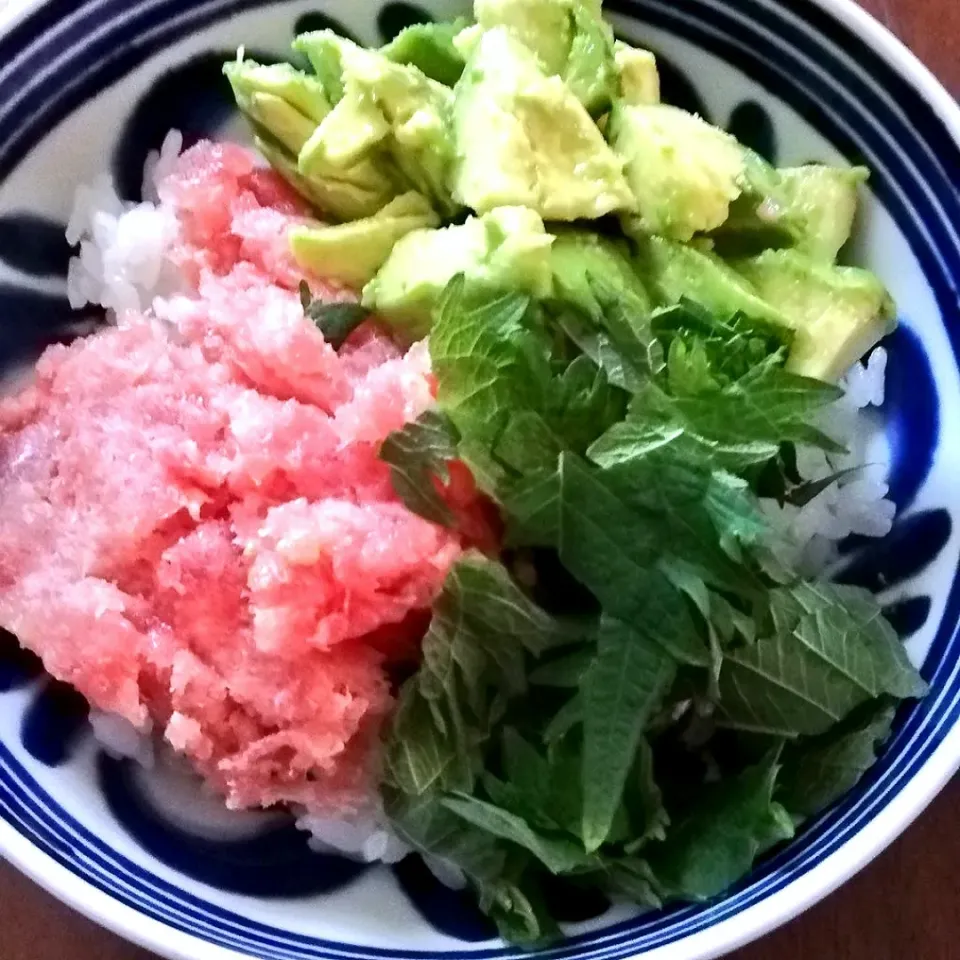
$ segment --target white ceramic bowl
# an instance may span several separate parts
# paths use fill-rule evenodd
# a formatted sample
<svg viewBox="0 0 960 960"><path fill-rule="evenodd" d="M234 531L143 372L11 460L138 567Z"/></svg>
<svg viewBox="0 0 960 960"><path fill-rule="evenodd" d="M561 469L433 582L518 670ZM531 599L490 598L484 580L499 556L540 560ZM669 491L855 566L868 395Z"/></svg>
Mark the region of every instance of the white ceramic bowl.
<svg viewBox="0 0 960 960"><path fill-rule="evenodd" d="M782 163L852 159L875 171L854 255L886 280L902 308L900 331L891 339L887 402L882 411L899 520L887 542L852 546L845 578L876 588L932 688L927 699L900 712L894 737L866 781L729 894L713 903L638 917L620 909L572 927L570 940L542 952L543 959L616 960L642 954L657 960L701 960L727 952L802 911L861 868L916 817L960 764L960 583L957 572L960 543L960 449L941 428L960 420L960 236L960 109L914 57L849 0L608 0L607 9L624 35L659 51L666 97L699 111ZM230 816L169 772L146 773L98 753L77 698L41 678L36 663L0 639L0 852L62 899L111 929L165 956L196 960L254 957L275 960L498 960L519 955L490 936L465 898L442 889L413 860L393 869L368 869L312 853L286 821L253 815ZM109 168L128 197L137 198L144 156L172 126L195 136L228 131L233 119L219 64L239 43L282 56L299 26L334 22L367 42L382 39L427 10L410 4L355 0L52 0L25 4L11 0L0 10L0 354L7 371L32 359L45 343L69 334L72 320L64 296L63 225L75 186ZM433 0L424 6L437 17L456 13L460 5Z"/></svg>

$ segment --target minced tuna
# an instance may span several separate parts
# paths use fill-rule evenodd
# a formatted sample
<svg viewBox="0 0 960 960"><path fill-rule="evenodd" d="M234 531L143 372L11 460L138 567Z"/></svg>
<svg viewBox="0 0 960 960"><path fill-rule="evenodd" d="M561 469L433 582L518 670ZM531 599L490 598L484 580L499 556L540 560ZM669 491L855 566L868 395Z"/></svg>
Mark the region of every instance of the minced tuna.
<svg viewBox="0 0 960 960"><path fill-rule="evenodd" d="M179 271L184 292L157 301L147 312L125 311L112 328L67 347L53 347L39 360L34 384L0 406L0 623L41 656L50 674L75 686L97 708L159 733L239 808L295 802L319 814L341 814L367 806L377 772L377 743L392 701L391 670L415 653L431 604L462 547L460 537L413 514L398 500L377 449L386 436L424 411L432 401L428 354L421 346L404 352L369 324L336 353L305 315L295 289L299 275L286 254L285 229L306 214L284 184L239 148L202 145L186 154L159 186L164 214L176 221L166 255Z"/></svg>

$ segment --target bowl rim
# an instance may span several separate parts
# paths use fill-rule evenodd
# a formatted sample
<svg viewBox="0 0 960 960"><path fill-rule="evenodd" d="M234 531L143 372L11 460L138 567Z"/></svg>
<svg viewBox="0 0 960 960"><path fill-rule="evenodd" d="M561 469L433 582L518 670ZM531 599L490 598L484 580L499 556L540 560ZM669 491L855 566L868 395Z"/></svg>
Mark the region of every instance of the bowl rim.
<svg viewBox="0 0 960 960"><path fill-rule="evenodd" d="M960 768L960 722L946 733L929 760L874 818L814 867L773 893L728 918L673 943L657 947L643 954L644 960L713 960L760 938L792 920L832 893L891 845L929 805ZM118 901L80 877L41 850L0 817L0 857L70 908L124 939L173 960L257 960L252 955L231 950L173 928ZM956 144L960 147L960 104L922 61L897 37L854 0L801 0L850 29L921 95L937 115ZM5 35L40 10L51 0L9 0L0 6L0 36Z"/></svg>

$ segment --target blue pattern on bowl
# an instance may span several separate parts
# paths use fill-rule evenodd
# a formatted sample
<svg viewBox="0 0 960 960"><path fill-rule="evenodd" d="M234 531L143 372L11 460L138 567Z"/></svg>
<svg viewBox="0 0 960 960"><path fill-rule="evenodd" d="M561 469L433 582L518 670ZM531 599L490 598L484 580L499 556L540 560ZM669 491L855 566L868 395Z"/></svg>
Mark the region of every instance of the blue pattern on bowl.
<svg viewBox="0 0 960 960"><path fill-rule="evenodd" d="M736 67L761 86L729 111L726 126L759 153L776 160L783 139L762 95L772 90L852 160L875 169L874 192L893 215L927 277L957 360L960 331L945 320L955 315L960 246L951 223L960 223L960 196L949 166L958 167L958 149L919 95L842 26L802 0L746 0L735 10L713 0L697 0L678 8L664 0L608 0L607 8L694 43ZM891 494L901 512L891 536L881 543L851 541L841 579L893 595L886 610L904 640L921 632L936 607L946 606L923 667L933 691L924 703L904 708L884 757L859 788L725 897L701 907L681 907L584 932L545 953L557 956L618 958L680 939L762 901L826 858L904 789L960 715L960 642L955 635L960 589L952 572L935 590L925 579L951 542L955 505L927 501L923 494L939 453L941 408L945 402L919 329L908 322L890 339L891 373L883 415L892 450ZM118 852L41 787L33 773L70 762L85 729L86 708L63 684L40 682L37 659L16 649L9 636L0 636L0 693L29 687L18 730L25 759L0 743L0 814L54 859L123 902L203 939L266 958L398 957L411 951L358 945L285 931L162 879ZM256 0L165 0L155 3L114 0L54 0L0 42L0 177L7 175L49 128L142 63L144 57L195 30L256 6ZM99 755L95 780L114 818L143 851L187 877L223 891L284 900L345 889L372 871L342 859L313 853L291 824L238 840L200 838L168 821L145 795L131 765ZM138 198L144 158L171 126L183 129L189 142L217 132L230 117L232 103L219 66L229 52L214 45L164 73L134 106L117 137L111 166L124 197ZM77 320L62 295L5 282L0 288L5 321L0 327L0 360L9 364L74 333ZM426 922L463 944L487 941L492 931L467 895L443 888L419 861L410 859L392 869L394 879ZM20 210L0 217L0 261L30 278L64 278L66 269L61 222ZM716 121L707 90L701 91L674 58L659 51L664 98ZM413 3L383 4L376 19L382 40L429 15ZM290 11L290 33L329 27L349 35L349 29L325 11ZM62 58L56 70L72 79L57 90L33 78L29 64ZM560 908L571 921L600 916L605 904L570 902ZM514 951L492 945L470 957L514 956ZM445 959L467 955L449 947L422 954ZM842 51L855 51L862 75L845 63ZM96 70L67 72L74 62L96 65ZM882 99L884 89L904 110L900 114ZM281 53L259 50L252 55L268 61ZM813 25L822 39L813 39L802 24ZM60 17L76 12L69 27Z"/></svg>
<svg viewBox="0 0 960 960"><path fill-rule="evenodd" d="M893 361L903 373L891 378L887 387L884 408L886 433L894 451L889 479L890 495L901 513L911 506L929 474L940 433L940 411L935 384L929 360L916 334L906 325L901 325L887 341Z"/></svg>
<svg viewBox="0 0 960 960"><path fill-rule="evenodd" d="M137 765L131 760L118 760L101 753L97 763L98 782L104 798L116 817L144 848L166 864L218 889L262 897L297 897L326 892L347 885L366 869L363 865L338 856L327 856L308 850L303 834L290 822L270 825L251 838L236 841L212 840L177 828L151 803L137 784Z"/></svg>
<svg viewBox="0 0 960 960"><path fill-rule="evenodd" d="M27 685L42 674L43 670L39 658L32 653L21 648L15 636L4 630L0 630L0 693L8 692Z"/></svg>
<svg viewBox="0 0 960 960"><path fill-rule="evenodd" d="M770 162L776 164L778 157L778 147L775 128L769 113L762 104L752 100L748 100L736 105L727 124L727 130L740 141Z"/></svg>

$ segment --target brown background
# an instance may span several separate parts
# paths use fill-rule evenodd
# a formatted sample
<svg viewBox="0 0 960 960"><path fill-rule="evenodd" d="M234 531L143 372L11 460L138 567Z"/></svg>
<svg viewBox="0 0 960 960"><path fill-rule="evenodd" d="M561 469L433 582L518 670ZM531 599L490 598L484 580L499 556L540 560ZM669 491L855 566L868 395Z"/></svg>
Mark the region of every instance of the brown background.
<svg viewBox="0 0 960 960"><path fill-rule="evenodd" d="M960 859L960 780L956 780L902 839L843 889L790 925L737 954L730 960L957 960L960 956L960 890L956 878ZM152 960L148 954L131 947L77 916L0 862L0 960ZM960 97L960 0L860 0L861 4L890 27L935 71L953 94Z"/></svg>

